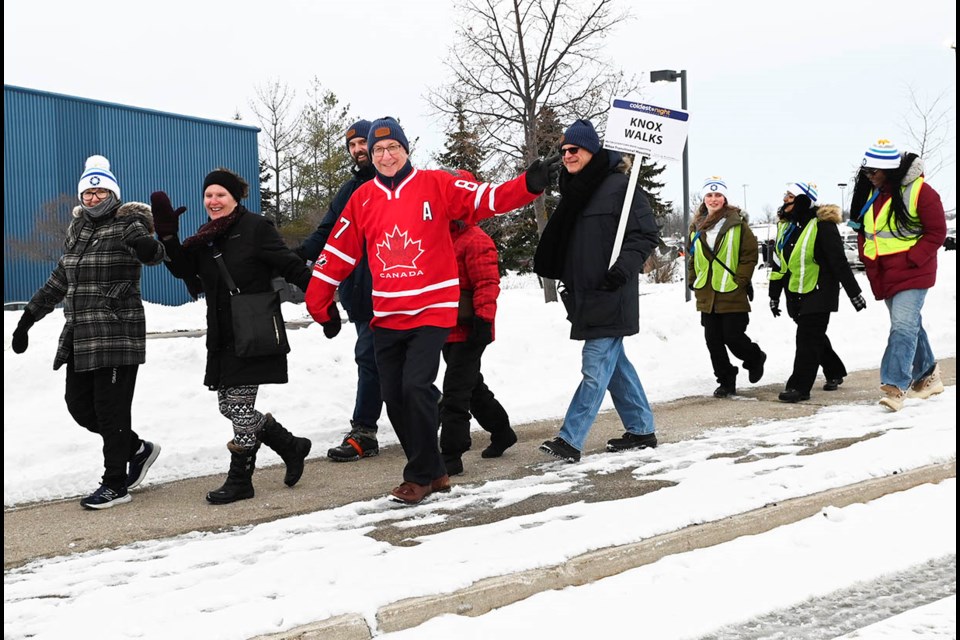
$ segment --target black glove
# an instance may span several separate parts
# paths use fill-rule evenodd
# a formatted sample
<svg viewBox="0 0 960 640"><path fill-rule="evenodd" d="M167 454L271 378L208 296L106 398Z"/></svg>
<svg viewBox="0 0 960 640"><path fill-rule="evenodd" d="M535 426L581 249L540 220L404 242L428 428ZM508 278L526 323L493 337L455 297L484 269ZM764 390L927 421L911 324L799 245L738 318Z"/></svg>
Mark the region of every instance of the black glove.
<svg viewBox="0 0 960 640"><path fill-rule="evenodd" d="M541 193L555 181L559 175L560 167L560 154L555 154L543 160L538 158L530 164L525 173L526 188L531 193Z"/></svg>
<svg viewBox="0 0 960 640"><path fill-rule="evenodd" d="M328 308L328 312L330 319L322 324L323 331L326 338L331 339L338 335L341 329L342 323L338 308L336 302L332 302Z"/></svg>
<svg viewBox="0 0 960 640"><path fill-rule="evenodd" d="M126 243L134 250L139 261L145 263L153 261L156 256L159 243L153 236L141 236Z"/></svg>
<svg viewBox="0 0 960 640"><path fill-rule="evenodd" d="M615 265L607 271L599 288L603 291L613 292L621 288L627 281L627 275L619 266Z"/></svg>
<svg viewBox="0 0 960 640"><path fill-rule="evenodd" d="M779 317L781 314L781 310L779 304L779 299L775 298L770 298L769 305L770 303L770 310L774 317Z"/></svg>
<svg viewBox="0 0 960 640"><path fill-rule="evenodd" d="M472 322L472 330L467 339L473 343L486 345L492 343L492 323L475 316Z"/></svg>
<svg viewBox="0 0 960 640"><path fill-rule="evenodd" d="M851 303L857 312L859 312L866 308L866 302L862 294L857 295L850 298Z"/></svg>
<svg viewBox="0 0 960 640"><path fill-rule="evenodd" d="M162 191L158 191L151 194L151 208L154 221L155 230L157 234L161 239L178 234L179 222L179 216L183 214L187 209L184 205L174 210L167 194Z"/></svg>
<svg viewBox="0 0 960 640"><path fill-rule="evenodd" d="M36 321L32 313L25 309L17 326L14 332L11 345L15 354L22 354L28 349L28 331Z"/></svg>

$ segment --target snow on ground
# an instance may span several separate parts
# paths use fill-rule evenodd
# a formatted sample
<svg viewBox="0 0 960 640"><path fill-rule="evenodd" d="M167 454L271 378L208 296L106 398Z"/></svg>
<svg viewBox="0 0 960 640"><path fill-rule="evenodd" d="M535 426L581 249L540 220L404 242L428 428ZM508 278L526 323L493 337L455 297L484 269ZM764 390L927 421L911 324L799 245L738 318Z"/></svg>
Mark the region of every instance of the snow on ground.
<svg viewBox="0 0 960 640"><path fill-rule="evenodd" d="M84 495L96 488L102 470L99 440L73 422L63 401L64 372L51 370L63 319L59 309L31 328L29 351L15 356L9 342L21 312L4 312L4 505ZM160 443L164 449L145 484L225 472L229 462L223 444L233 435L229 423L218 412L215 394L202 385L205 357L203 337L148 338L147 361L140 369L133 411L135 430L146 439ZM560 303L544 304L535 276L506 278L499 305L495 340L484 356L483 375L516 424L544 418L561 418L580 379L580 342L569 340L569 327ZM354 329L348 325L335 340L327 340L317 324L287 332L293 349L289 357L290 384L265 386L261 390L257 408L271 412L289 429L314 441L311 457L322 457L330 446L338 445L349 426L355 394ZM710 395L715 385L694 302L685 303L682 284L641 284L641 332L624 343L653 404L691 395ZM842 294L839 313L834 314L828 334L850 371L878 367L889 325L887 310L867 294L868 308L857 315ZM793 364L795 325L785 316L774 319L767 310L766 270L758 270L755 278L757 294L748 334L769 354L762 384L786 381ZM923 318L937 357L956 356L956 252L940 252L939 281L927 297ZM205 321L202 301L177 307L146 304L148 332L202 329ZM379 424L382 443L397 442L384 412ZM286 320L306 317L304 305L284 304ZM272 451L262 450L258 462L266 466L281 462ZM858 274L863 289L870 291L864 275ZM750 386L741 371L740 388ZM608 395L602 409L613 409Z"/></svg>
<svg viewBox="0 0 960 640"><path fill-rule="evenodd" d="M456 486L453 492L408 509L381 498L223 533L198 533L35 562L4 574L4 638L246 638L349 612L362 612L372 624L377 608L405 597L451 592L486 577L557 564L591 550L638 541L776 502L929 464L956 460L956 389L951 388L928 401L908 400L902 413L889 414L874 403L826 407L813 416L712 431L699 438L637 452L589 455L577 466L545 461L524 478ZM588 587L544 594L474 620L443 617L401 637L482 636L531 625L527 637L543 637L549 624L554 638L641 635L653 638L694 637L847 586L953 556L954 575L956 546L955 480L836 510L768 533L669 558ZM63 373L49 370L60 324L55 313L32 328L30 351L18 357L8 350L17 312L5 314L4 505L83 494L95 487L101 470L97 440L71 422L62 401ZM229 424L217 413L214 395L202 387L203 338L149 339L147 364L141 369L135 408L136 430L164 446L148 484L225 471ZM484 363L485 376L517 422L561 415L579 379L579 345L566 339L568 328L559 305L544 305L537 288L507 288L501 299L497 339ZM315 457L340 440L350 415L354 388L351 329L329 342L316 325L292 332L291 384L265 387L260 404L294 430L315 439ZM678 285L643 285L641 333L626 344L653 403L711 391L714 385L696 313ZM367 534L380 526L414 527L472 509L498 509L535 494L578 491L588 474L625 471L669 486L637 497L602 503L578 502L532 514L415 537L415 545L394 547ZM874 301L859 316L843 301L829 332L850 370L878 367L888 326L886 310ZM956 356L955 253L941 254L940 282L928 297L924 318L937 356ZM767 316L764 291L761 287L749 332L770 355L763 384L786 380L792 360L794 324ZM855 632L872 639L905 628L918 637L956 628L955 616L936 603ZM197 328L203 324L200 304L174 309L148 305L150 331ZM804 456L809 446L849 438L854 444ZM384 418L382 440L395 440ZM288 304L287 319L303 311Z"/></svg>

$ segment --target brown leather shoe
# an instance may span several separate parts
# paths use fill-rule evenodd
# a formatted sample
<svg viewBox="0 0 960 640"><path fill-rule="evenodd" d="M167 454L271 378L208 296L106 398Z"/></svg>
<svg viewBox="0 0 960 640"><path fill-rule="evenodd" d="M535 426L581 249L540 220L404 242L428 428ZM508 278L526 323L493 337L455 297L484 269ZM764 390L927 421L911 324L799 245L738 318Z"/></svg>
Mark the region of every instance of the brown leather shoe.
<svg viewBox="0 0 960 640"><path fill-rule="evenodd" d="M451 489L449 475L444 475L440 477L433 480L431 484L431 490L434 492L449 492Z"/></svg>
<svg viewBox="0 0 960 640"><path fill-rule="evenodd" d="M422 500L433 492L433 484L422 485L408 481L404 481L392 490L391 494L395 500L407 504L419 504Z"/></svg>

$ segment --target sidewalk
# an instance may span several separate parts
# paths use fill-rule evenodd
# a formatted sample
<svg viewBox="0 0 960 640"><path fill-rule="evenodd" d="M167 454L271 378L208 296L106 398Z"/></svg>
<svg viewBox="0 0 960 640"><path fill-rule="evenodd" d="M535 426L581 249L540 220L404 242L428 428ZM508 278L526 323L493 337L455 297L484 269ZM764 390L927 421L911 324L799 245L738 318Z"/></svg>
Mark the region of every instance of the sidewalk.
<svg viewBox="0 0 960 640"><path fill-rule="evenodd" d="M15 568L34 558L57 556L198 531L215 531L309 513L382 496L394 485L403 454L394 446L375 458L339 465L322 458L311 460L301 483L293 491L282 486L282 468L259 469L255 476L256 498L220 508L205 504L204 492L221 484L221 476L184 480L135 492L134 503L102 514L80 511L75 499L26 506L5 512L5 569ZM441 613L470 611L471 616L546 589L587 582L656 560L677 550L707 546L742 535L759 532L809 516L827 504L839 505L867 500L920 483L955 477L955 463L906 470L902 473L779 502L775 505L627 545L601 549L554 566L481 580L466 588L436 596L397 601L377 610L377 632L404 629ZM873 404L877 397L877 371L854 372L837 393L815 393L814 401L790 406L776 401L779 384L750 389L737 399L689 398L654 406L661 444L688 441L718 427L734 427L809 415L827 405ZM600 417L588 441L583 476L575 490L542 493L498 510L479 507L450 511L438 521L377 524L367 536L397 546L406 546L420 536L541 512L567 503L618 500L657 491L665 486L663 481L639 479L630 473L594 473L589 470L591 455L602 451L604 441L622 430L614 413ZM467 473L454 479L454 485L475 486L491 480L515 480L545 474L544 457L535 449L540 442L556 434L556 420L517 426L520 442L499 460L480 460L478 447L465 457ZM366 618L356 615L339 617L269 637L371 637ZM955 385L955 358L940 361L945 384ZM809 453L815 456L852 442L826 443Z"/></svg>

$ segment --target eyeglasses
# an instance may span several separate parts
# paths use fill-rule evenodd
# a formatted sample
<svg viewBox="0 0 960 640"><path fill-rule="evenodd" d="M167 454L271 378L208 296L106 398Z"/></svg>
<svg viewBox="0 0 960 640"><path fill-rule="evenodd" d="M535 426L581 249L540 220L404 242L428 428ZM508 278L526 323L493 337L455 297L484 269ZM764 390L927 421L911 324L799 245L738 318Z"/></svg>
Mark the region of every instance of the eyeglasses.
<svg viewBox="0 0 960 640"><path fill-rule="evenodd" d="M81 198L84 200L91 200L95 198L101 200L106 199L109 195L111 191L104 189L95 189L91 190L87 190L81 193Z"/></svg>
<svg viewBox="0 0 960 640"><path fill-rule="evenodd" d="M862 171L866 176L870 177L877 173L881 169L871 168L863 168Z"/></svg>
<svg viewBox="0 0 960 640"><path fill-rule="evenodd" d="M385 147L374 147L372 152L374 156L382 156L387 153L392 156L396 155L403 147L399 144L392 144Z"/></svg>
<svg viewBox="0 0 960 640"><path fill-rule="evenodd" d="M560 151L562 157L568 154L573 155L578 154L581 148L576 146L572 146L564 148L563 147Z"/></svg>

